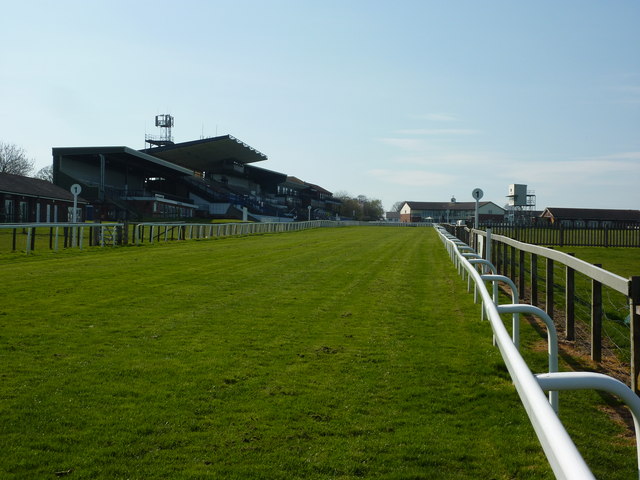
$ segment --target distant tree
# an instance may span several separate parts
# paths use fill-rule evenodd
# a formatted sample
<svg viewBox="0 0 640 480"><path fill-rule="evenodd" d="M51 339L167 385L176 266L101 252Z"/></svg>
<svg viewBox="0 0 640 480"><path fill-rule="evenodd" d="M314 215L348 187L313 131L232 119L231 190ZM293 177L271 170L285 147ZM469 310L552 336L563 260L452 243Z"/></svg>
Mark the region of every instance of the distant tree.
<svg viewBox="0 0 640 480"><path fill-rule="evenodd" d="M53 183L53 170L51 165L42 168L35 174L35 178L36 178L47 181Z"/></svg>
<svg viewBox="0 0 640 480"><path fill-rule="evenodd" d="M34 164L33 160L27 158L26 152L21 148L15 145L2 142L0 142L0 173L6 173L27 176L33 170Z"/></svg>
<svg viewBox="0 0 640 480"><path fill-rule="evenodd" d="M339 192L337 198L341 201L340 210L340 216L346 217L354 219L360 219L362 215L362 206L358 200L354 198L343 192Z"/></svg>
<svg viewBox="0 0 640 480"><path fill-rule="evenodd" d="M383 216L384 212L384 208L380 199L367 199L363 204L363 220L368 221L376 221L380 220Z"/></svg>
<svg viewBox="0 0 640 480"><path fill-rule="evenodd" d="M360 195L354 198L345 192L338 192L333 196L341 200L340 215L346 217L362 221L376 221L382 218L384 210L381 200L375 199L370 199L363 195Z"/></svg>
<svg viewBox="0 0 640 480"><path fill-rule="evenodd" d="M394 212L400 212L405 202L406 201L398 201L393 204L391 211Z"/></svg>

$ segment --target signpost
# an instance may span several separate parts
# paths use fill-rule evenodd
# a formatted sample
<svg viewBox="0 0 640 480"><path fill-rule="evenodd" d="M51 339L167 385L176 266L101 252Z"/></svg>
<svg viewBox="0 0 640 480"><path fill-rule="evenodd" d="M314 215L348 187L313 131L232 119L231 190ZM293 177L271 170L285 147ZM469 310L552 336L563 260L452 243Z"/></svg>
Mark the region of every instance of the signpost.
<svg viewBox="0 0 640 480"><path fill-rule="evenodd" d="M77 206L78 196L82 190L81 186L78 184L74 184L70 187L70 191L73 195L74 199L73 203L72 218L72 223L77 223ZM77 228L75 225L73 228L72 243L74 247L77 245Z"/></svg>
<svg viewBox="0 0 640 480"><path fill-rule="evenodd" d="M475 200L475 217L474 228L478 230L479 218L479 201L483 196L483 192L480 188L476 188L472 191L472 195Z"/></svg>

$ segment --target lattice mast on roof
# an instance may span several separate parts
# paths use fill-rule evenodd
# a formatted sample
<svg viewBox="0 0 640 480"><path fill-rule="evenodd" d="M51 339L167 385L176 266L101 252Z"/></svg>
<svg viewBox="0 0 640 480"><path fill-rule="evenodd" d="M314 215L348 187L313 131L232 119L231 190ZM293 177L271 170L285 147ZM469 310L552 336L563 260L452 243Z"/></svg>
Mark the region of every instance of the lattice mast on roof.
<svg viewBox="0 0 640 480"><path fill-rule="evenodd" d="M150 147L157 146L165 146L174 144L172 133L172 128L174 125L174 117L169 114L161 114L155 116L155 126L161 128L161 135L153 135L145 134L145 142L149 144Z"/></svg>

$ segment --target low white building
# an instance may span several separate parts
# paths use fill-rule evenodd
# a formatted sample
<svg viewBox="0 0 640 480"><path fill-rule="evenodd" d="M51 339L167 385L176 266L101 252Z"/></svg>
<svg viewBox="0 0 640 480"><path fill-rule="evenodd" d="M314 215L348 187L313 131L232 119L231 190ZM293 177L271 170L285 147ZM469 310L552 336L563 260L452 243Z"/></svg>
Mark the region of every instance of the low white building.
<svg viewBox="0 0 640 480"><path fill-rule="evenodd" d="M457 202L453 198L451 202L419 202L409 201L405 202L400 212L400 222L425 222L448 223L455 223L459 221L471 221L475 216L475 202ZM479 218L481 222L485 221L500 222L504 221L505 209L490 201L479 202Z"/></svg>

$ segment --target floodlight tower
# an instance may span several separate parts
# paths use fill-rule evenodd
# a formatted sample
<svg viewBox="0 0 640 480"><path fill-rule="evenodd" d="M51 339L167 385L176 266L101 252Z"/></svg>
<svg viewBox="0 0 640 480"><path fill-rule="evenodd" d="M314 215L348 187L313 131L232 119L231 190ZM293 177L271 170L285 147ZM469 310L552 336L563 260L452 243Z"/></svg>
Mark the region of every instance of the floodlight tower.
<svg viewBox="0 0 640 480"><path fill-rule="evenodd" d="M510 211L512 223L519 224L526 224L530 222L536 205L536 200L535 191L527 189L527 185L521 184L512 184L509 186L508 205Z"/></svg>
<svg viewBox="0 0 640 480"><path fill-rule="evenodd" d="M162 129L162 135L145 135L145 141L151 146L165 146L174 144L171 128L174 126L174 117L169 114L161 114L155 116L155 126Z"/></svg>

